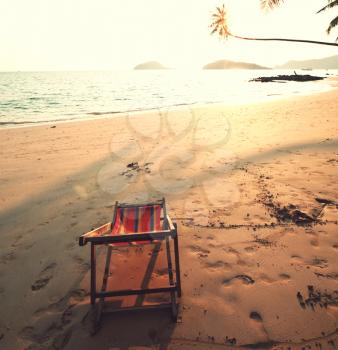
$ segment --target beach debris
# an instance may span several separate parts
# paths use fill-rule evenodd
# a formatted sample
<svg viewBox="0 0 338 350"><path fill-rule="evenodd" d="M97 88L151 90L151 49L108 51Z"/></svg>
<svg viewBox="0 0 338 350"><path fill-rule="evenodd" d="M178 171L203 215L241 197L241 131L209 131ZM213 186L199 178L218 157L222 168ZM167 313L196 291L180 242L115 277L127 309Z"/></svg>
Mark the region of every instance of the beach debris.
<svg viewBox="0 0 338 350"><path fill-rule="evenodd" d="M312 265L320 268L324 268L328 267L328 264L326 259L317 258L317 257L313 259L312 259L311 263Z"/></svg>
<svg viewBox="0 0 338 350"><path fill-rule="evenodd" d="M305 300L299 291L298 293L297 291L297 297L298 301L303 309L307 307L311 307L312 310L315 311L315 306L319 305L322 308L327 308L329 304L330 305L335 305L335 307L338 303L338 291L334 291L333 294L328 294L325 289L325 293L315 289L313 285L309 285L307 286L308 292L308 296Z"/></svg>
<svg viewBox="0 0 338 350"><path fill-rule="evenodd" d="M224 342L226 345L236 345L237 340L235 339L237 338L230 338L227 336L226 335Z"/></svg>
<svg viewBox="0 0 338 350"><path fill-rule="evenodd" d="M249 82L269 82L288 81L296 81L300 82L313 81L322 80L325 78L323 77L316 76L310 75L301 75L295 74L293 75L279 75L275 76L259 77L249 80Z"/></svg>
<svg viewBox="0 0 338 350"><path fill-rule="evenodd" d="M127 166L127 168L135 169L139 168L138 162L132 162L131 164L130 162Z"/></svg>
<svg viewBox="0 0 338 350"><path fill-rule="evenodd" d="M323 198L316 197L315 200L321 204L328 205L332 205L337 207L338 209L338 204L332 200L327 199Z"/></svg>
<svg viewBox="0 0 338 350"><path fill-rule="evenodd" d="M297 208L295 205L291 204L284 206L281 207L277 204L271 201L266 201L268 202L263 202L273 213L279 222L292 222L299 226L308 225L314 223L316 220L316 218L309 215L296 208Z"/></svg>
<svg viewBox="0 0 338 350"><path fill-rule="evenodd" d="M49 128L56 128L56 126L54 125Z"/></svg>
<svg viewBox="0 0 338 350"><path fill-rule="evenodd" d="M297 294L297 298L300 305L303 309L305 309L305 305L304 300L302 295L298 290Z"/></svg>
<svg viewBox="0 0 338 350"><path fill-rule="evenodd" d="M264 246L269 246L276 245L276 243L268 240L269 239L260 238L256 235L254 235L254 239L253 242L256 243L257 243Z"/></svg>
<svg viewBox="0 0 338 350"><path fill-rule="evenodd" d="M325 274L317 272L315 272L315 274L317 277L321 277L324 278L337 280L338 278L338 273L331 273Z"/></svg>
<svg viewBox="0 0 338 350"><path fill-rule="evenodd" d="M312 224L318 221L318 217L321 213L313 213L317 215L310 215L302 211L295 205L291 203L283 206L277 202L276 197L269 190L263 179L260 176L259 183L262 187L262 192L259 197L259 202L266 206L269 212L271 217L275 217L279 223L283 223L292 222L299 226L303 226Z"/></svg>
<svg viewBox="0 0 338 350"><path fill-rule="evenodd" d="M148 162L143 165L141 165L137 162L132 162L128 164L127 165L126 167L127 169L118 174L129 178L133 177L135 174L140 173L147 173L147 174L151 173L151 171L150 167L153 163L152 162Z"/></svg>
<svg viewBox="0 0 338 350"><path fill-rule="evenodd" d="M215 342L215 340L214 336L209 336L208 334L208 341Z"/></svg>

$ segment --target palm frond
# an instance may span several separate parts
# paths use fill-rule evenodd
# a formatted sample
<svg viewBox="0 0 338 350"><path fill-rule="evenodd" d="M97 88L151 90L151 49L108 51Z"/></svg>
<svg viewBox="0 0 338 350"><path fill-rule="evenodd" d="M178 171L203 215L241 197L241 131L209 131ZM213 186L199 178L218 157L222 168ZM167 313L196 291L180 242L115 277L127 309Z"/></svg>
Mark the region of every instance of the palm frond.
<svg viewBox="0 0 338 350"><path fill-rule="evenodd" d="M263 10L267 10L272 9L280 5L284 0L260 0L261 6L261 7Z"/></svg>
<svg viewBox="0 0 338 350"><path fill-rule="evenodd" d="M327 33L330 34L331 30L336 26L338 25L338 16L334 18L330 23L328 28L327 29Z"/></svg>
<svg viewBox="0 0 338 350"><path fill-rule="evenodd" d="M222 7L216 7L216 12L212 14L212 23L208 26L213 29L212 30L210 34L218 33L218 35L222 38L227 38L230 34L229 29L228 31L227 16L226 10L224 5L223 3Z"/></svg>
<svg viewBox="0 0 338 350"><path fill-rule="evenodd" d="M328 9L332 8L336 6L338 6L338 0L328 0L328 4L322 8L318 11L316 12L319 13Z"/></svg>

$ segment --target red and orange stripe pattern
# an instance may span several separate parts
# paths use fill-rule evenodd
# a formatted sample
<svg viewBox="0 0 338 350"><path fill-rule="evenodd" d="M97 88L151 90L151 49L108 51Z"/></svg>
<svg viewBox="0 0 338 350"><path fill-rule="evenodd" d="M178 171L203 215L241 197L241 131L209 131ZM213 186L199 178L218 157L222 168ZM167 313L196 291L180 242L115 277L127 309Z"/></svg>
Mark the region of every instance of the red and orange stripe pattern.
<svg viewBox="0 0 338 350"><path fill-rule="evenodd" d="M152 206L118 207L117 209L115 222L111 232L112 235L121 235L131 233L154 232L161 230L161 222L160 218L161 214L161 205L150 205ZM140 244L149 243L149 241L138 241L133 244ZM126 245L126 243L116 243L116 245Z"/></svg>

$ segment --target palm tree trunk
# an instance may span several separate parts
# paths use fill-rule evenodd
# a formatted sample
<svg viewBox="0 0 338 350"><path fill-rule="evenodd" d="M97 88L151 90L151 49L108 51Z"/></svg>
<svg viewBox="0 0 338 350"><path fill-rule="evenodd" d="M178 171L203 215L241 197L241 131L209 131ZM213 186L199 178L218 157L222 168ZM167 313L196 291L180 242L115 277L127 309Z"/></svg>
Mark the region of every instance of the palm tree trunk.
<svg viewBox="0 0 338 350"><path fill-rule="evenodd" d="M231 34L232 33L229 33L227 34L235 38L246 40L250 40L267 41L278 41L293 42L297 42L315 44L325 45L334 46L338 46L338 43L334 43L318 41L307 40L293 39L272 38L253 38L243 37Z"/></svg>

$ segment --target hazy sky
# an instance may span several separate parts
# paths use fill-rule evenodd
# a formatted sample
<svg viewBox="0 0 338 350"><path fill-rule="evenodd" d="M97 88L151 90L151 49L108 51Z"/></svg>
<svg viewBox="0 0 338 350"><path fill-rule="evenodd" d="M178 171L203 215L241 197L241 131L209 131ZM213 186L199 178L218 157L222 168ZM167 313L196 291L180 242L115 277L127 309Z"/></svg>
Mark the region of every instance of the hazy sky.
<svg viewBox="0 0 338 350"><path fill-rule="evenodd" d="M319 14L315 12L326 4L327 0L287 0L276 10L266 13L260 9L259 0L116 0L0 0L0 70L51 70L128 69L141 62L149 60L157 60L165 65L175 68L198 68L211 61L224 58L247 61L271 66L292 59L318 58L338 54L338 48L305 44L290 44L278 42L251 42L233 39L223 42L216 37L209 35L210 16L216 5L220 5L224 2L228 9L231 31L239 35L267 37L271 36L329 41L333 42L338 35L337 29L329 37L325 32L330 20L336 16L336 9Z"/></svg>

